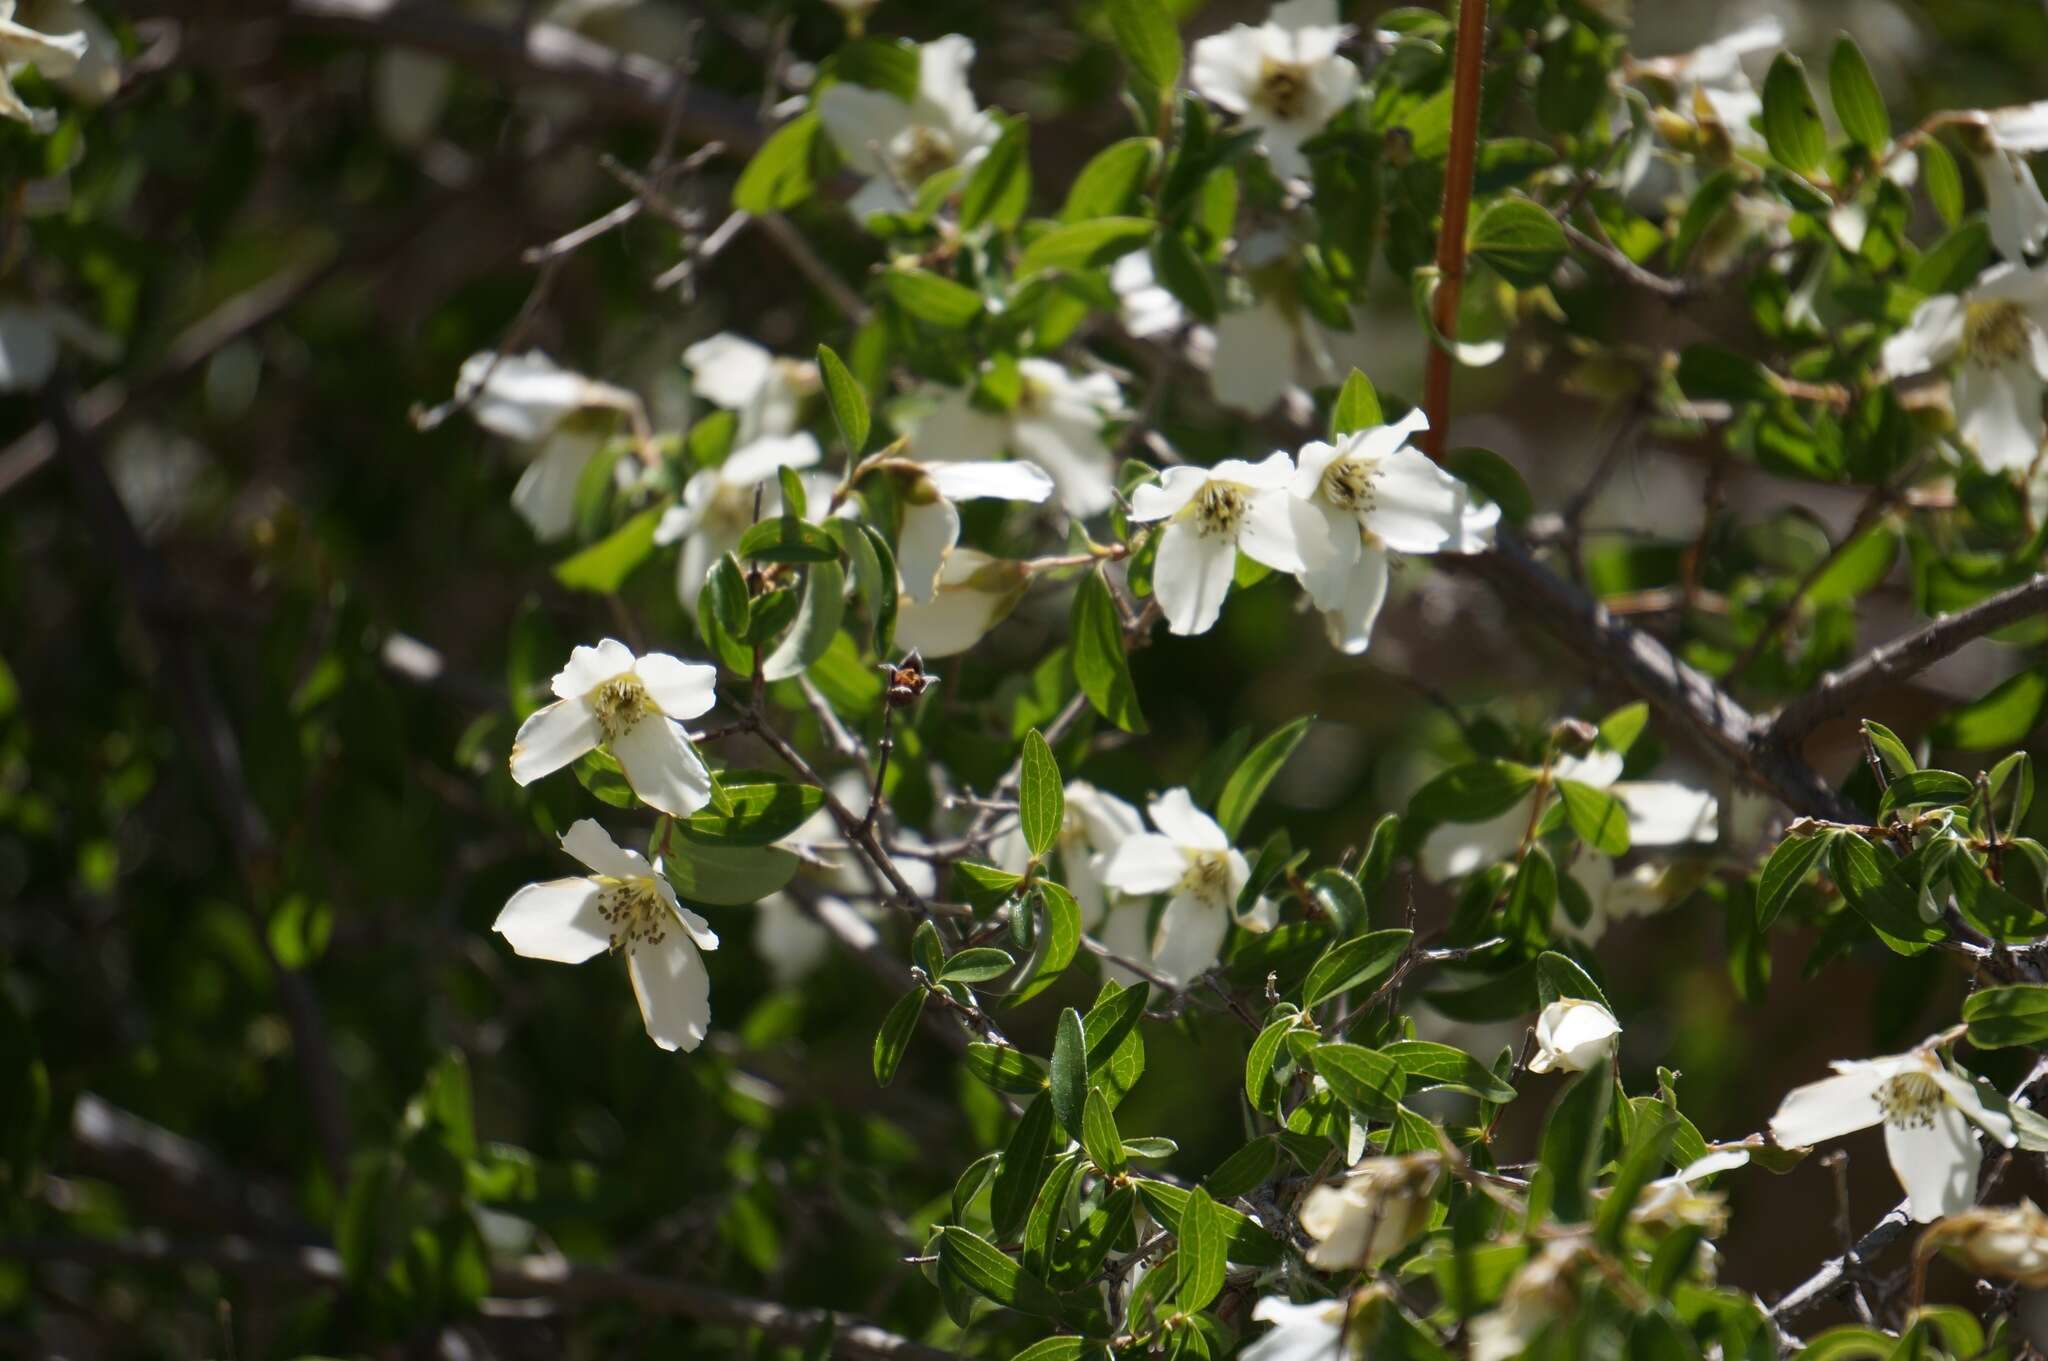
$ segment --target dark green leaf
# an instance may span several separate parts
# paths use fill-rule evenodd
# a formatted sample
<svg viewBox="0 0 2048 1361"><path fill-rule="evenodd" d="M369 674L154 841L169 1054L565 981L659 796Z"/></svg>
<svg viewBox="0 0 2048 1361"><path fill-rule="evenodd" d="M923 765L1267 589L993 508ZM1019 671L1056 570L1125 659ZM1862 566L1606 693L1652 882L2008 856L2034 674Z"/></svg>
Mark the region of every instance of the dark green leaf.
<svg viewBox="0 0 2048 1361"><path fill-rule="evenodd" d="M803 563L837 561L839 547L823 529L793 516L782 515L754 524L741 538L737 551L740 558L783 563Z"/></svg>
<svg viewBox="0 0 2048 1361"><path fill-rule="evenodd" d="M984 304L981 296L973 290L952 280L922 269L907 267L885 271L882 275L883 286L888 295L911 316L945 329L962 329L980 315Z"/></svg>
<svg viewBox="0 0 2048 1361"><path fill-rule="evenodd" d="M1064 789L1056 759L1042 735L1034 728L1026 734L1020 758L1020 819L1023 835L1034 857L1042 857L1057 843L1064 821Z"/></svg>
<svg viewBox="0 0 2048 1361"><path fill-rule="evenodd" d="M1775 920L1797 888L1820 862L1827 852L1830 836L1826 833L1789 837L1775 848L1760 874L1756 902L1757 921L1760 929L1767 929Z"/></svg>
<svg viewBox="0 0 2048 1361"><path fill-rule="evenodd" d="M1831 838L1827 858L1830 874L1850 904L1878 933L1887 946L1902 954L1916 953L1947 934L1939 921L1927 922L1920 916L1917 892L1887 872L1876 851L1858 835L1840 832Z"/></svg>
<svg viewBox="0 0 2048 1361"><path fill-rule="evenodd" d="M1497 200L1481 214L1471 240L1470 251L1509 282L1521 287L1535 287L1546 281L1562 257L1566 242L1561 226L1549 211L1526 199L1509 197Z"/></svg>
<svg viewBox="0 0 2048 1361"><path fill-rule="evenodd" d="M1131 211L1150 178L1160 155L1159 143L1152 137L1134 137L1115 142L1094 155L1080 170L1069 189L1060 216L1062 222L1070 224L1111 217Z"/></svg>
<svg viewBox="0 0 2048 1361"><path fill-rule="evenodd" d="M1203 1186L1218 1202L1226 1202L1248 1194L1265 1184L1277 1168L1281 1152L1278 1142L1272 1135L1254 1138L1233 1154L1203 1179Z"/></svg>
<svg viewBox="0 0 2048 1361"><path fill-rule="evenodd" d="M1313 719L1312 715L1297 719L1268 736L1248 753L1226 782L1216 808L1217 823L1233 838L1240 832L1268 786L1305 736Z"/></svg>
<svg viewBox="0 0 2048 1361"><path fill-rule="evenodd" d="M1384 1045L1380 1052L1395 1061L1406 1075L1406 1093L1414 1093L1440 1087L1465 1092L1489 1102L1500 1104L1513 1100L1517 1094L1514 1088L1494 1075L1488 1067L1464 1052L1449 1045L1421 1040L1400 1040Z"/></svg>
<svg viewBox="0 0 2048 1361"><path fill-rule="evenodd" d="M891 1008L876 1036L873 1051L873 1071L879 1085L886 1086L893 1080L922 1012L927 996L926 990L920 986L907 993Z"/></svg>
<svg viewBox="0 0 2048 1361"><path fill-rule="evenodd" d="M1974 792L1974 783L1962 776L1950 771L1929 769L1914 771L1897 777L1887 787L1880 801L1877 817L1880 824L1892 810L1933 805L1965 804Z"/></svg>
<svg viewBox="0 0 2048 1361"><path fill-rule="evenodd" d="M1015 961L1006 951L993 947L976 947L960 951L948 959L939 976L939 980L969 984L988 981L1000 977L1014 967Z"/></svg>
<svg viewBox="0 0 2048 1361"><path fill-rule="evenodd" d="M1154 90L1167 94L1177 85L1182 65L1182 49L1172 12L1163 0L1109 0L1108 9L1111 26L1119 46L1132 66Z"/></svg>
<svg viewBox="0 0 2048 1361"><path fill-rule="evenodd" d="M1407 822L1415 830L1442 822L1478 822L1492 819L1507 811L1536 785L1538 772L1530 767L1503 761L1480 761L1454 767L1429 781L1410 800Z"/></svg>
<svg viewBox="0 0 2048 1361"><path fill-rule="evenodd" d="M1804 73L1803 64L1790 52L1780 52L1767 74L1762 95L1762 130L1771 155L1782 165L1800 176L1809 176L1821 166L1827 152L1826 131Z"/></svg>
<svg viewBox="0 0 2048 1361"><path fill-rule="evenodd" d="M1961 1018L1969 1024L1969 1041L1978 1048L1987 1049L2020 1045L2038 1046L2048 1041L2048 984L2017 984L1983 988L1969 996L1962 1005Z"/></svg>
<svg viewBox="0 0 2048 1361"><path fill-rule="evenodd" d="M1122 1172L1127 1165L1125 1151L1110 1105L1099 1088L1089 1087L1085 1095L1081 1121L1081 1141L1092 1162L1104 1173L1114 1175Z"/></svg>
<svg viewBox="0 0 2048 1361"><path fill-rule="evenodd" d="M1499 506L1502 515L1510 524L1523 524L1534 513L1535 505L1532 493L1514 466L1495 452L1480 447L1464 446L1450 451L1443 456L1442 467Z"/></svg>
<svg viewBox="0 0 2048 1361"><path fill-rule="evenodd" d="M1033 240L1017 263L1016 276L1021 279L1045 270L1076 270L1100 267L1146 244L1155 229L1150 219L1134 217L1106 217L1054 227Z"/></svg>
<svg viewBox="0 0 2048 1361"><path fill-rule="evenodd" d="M1095 710L1127 733L1144 733L1147 729L1130 675L1119 615L1108 588L1099 571L1091 571L1083 577L1075 594L1070 621L1073 666L1077 682Z"/></svg>
<svg viewBox="0 0 2048 1361"><path fill-rule="evenodd" d="M556 565L554 575L560 583L571 588L602 594L615 594L634 570L653 552L655 531L663 512L658 506L636 514L603 539L577 552Z"/></svg>
<svg viewBox="0 0 2048 1361"><path fill-rule="evenodd" d="M970 232L984 225L1005 229L1015 226L1029 202L1031 181L1027 150L1028 120L1020 117L1009 121L1000 137L979 162L965 184L960 201L960 228Z"/></svg>
<svg viewBox="0 0 2048 1361"><path fill-rule="evenodd" d="M1978 699L1947 712L1928 735L1936 745L1971 750L1984 750L2018 745L2034 731L2048 697L2048 669L2038 668L2017 673Z"/></svg>
<svg viewBox="0 0 2048 1361"><path fill-rule="evenodd" d="M1303 1008L1313 1008L1326 1000L1369 982L1391 969L1412 940L1414 932L1404 929L1390 929L1373 932L1332 946L1311 968L1303 984Z"/></svg>
<svg viewBox="0 0 2048 1361"><path fill-rule="evenodd" d="M1214 1205L1213 1210L1227 1228L1226 1254L1229 1261L1251 1266L1275 1265L1282 1260L1283 1252L1281 1244L1257 1224L1228 1206ZM1135 1181L1138 1191L1155 1219L1162 1224L1177 1224L1189 1195L1187 1190L1165 1182L1147 1179Z"/></svg>
<svg viewBox="0 0 2048 1361"><path fill-rule="evenodd" d="M1180 1276L1177 1294L1181 1307L1191 1313L1206 1308L1221 1290L1226 1276L1226 1227L1216 1204L1202 1187L1196 1185L1185 1198L1177 1226Z"/></svg>
<svg viewBox="0 0 2048 1361"><path fill-rule="evenodd" d="M1590 1188L1600 1160L1601 1141L1613 1092L1610 1066L1605 1060L1575 1077L1559 1095L1546 1124L1541 1143L1540 1189L1547 1192L1549 1213L1562 1223L1581 1223L1589 1219L1593 1206ZM1531 1220L1535 1220L1538 1189L1532 1189Z"/></svg>
<svg viewBox="0 0 2048 1361"><path fill-rule="evenodd" d="M1021 1227L1042 1182L1055 1136L1055 1119L1049 1093L1041 1093L1027 1105L1007 1145L991 1192L990 1209L993 1228L999 1239L1010 1239Z"/></svg>
<svg viewBox="0 0 2048 1361"><path fill-rule="evenodd" d="M1405 1073L1395 1060L1380 1052L1351 1044L1322 1044L1309 1052L1308 1060L1339 1100L1359 1115L1368 1119L1389 1119L1405 1090Z"/></svg>
<svg viewBox="0 0 2048 1361"><path fill-rule="evenodd" d="M719 784L734 812L728 817L707 809L675 823L675 831L687 840L700 843L748 846L765 846L783 838L807 821L822 804L822 789L772 777L736 782L732 777L743 772L722 772Z"/></svg>
<svg viewBox="0 0 2048 1361"><path fill-rule="evenodd" d="M967 1287L1005 1306L1045 1317L1059 1317L1060 1303L1047 1286L987 1241L959 1226L947 1225L940 1230L940 1266Z"/></svg>
<svg viewBox="0 0 2048 1361"><path fill-rule="evenodd" d="M1270 1116L1278 1116L1283 1087L1273 1072L1280 1056L1283 1041L1299 1024L1299 1017L1291 1013L1264 1026L1251 1047L1245 1069L1245 1088L1248 1101L1254 1110Z"/></svg>
<svg viewBox="0 0 2048 1361"><path fill-rule="evenodd" d="M1052 1057L1050 1092L1053 1108L1060 1125L1071 1136L1078 1136L1082 1130L1082 1108L1088 1093L1087 1044L1080 1013L1072 1007L1062 1010L1057 1023Z"/></svg>
<svg viewBox="0 0 2048 1361"><path fill-rule="evenodd" d="M1538 1004L1545 1007L1560 999L1590 1000L1613 1012L1604 993L1590 976L1570 957L1554 951L1545 951L1537 957L1535 975Z"/></svg>

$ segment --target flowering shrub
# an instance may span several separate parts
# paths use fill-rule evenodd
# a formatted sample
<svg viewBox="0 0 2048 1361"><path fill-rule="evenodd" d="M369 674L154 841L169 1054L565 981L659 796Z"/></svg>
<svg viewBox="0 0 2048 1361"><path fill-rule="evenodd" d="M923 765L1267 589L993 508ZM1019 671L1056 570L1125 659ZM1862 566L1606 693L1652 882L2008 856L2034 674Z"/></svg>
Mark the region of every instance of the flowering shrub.
<svg viewBox="0 0 2048 1361"><path fill-rule="evenodd" d="M227 868L190 870L216 952L101 960L111 979L145 967L172 1053L95 1054L52 946L7 959L9 1259L0 1306L45 1351L99 1306L161 1350L122 1282L149 1277L167 1320L268 1275L310 1301L229 1326L248 1352L573 1349L1027 1358L2015 1357L2047 1344L2048 1222L2016 1185L2048 1150L2036 1089L2048 1072L2048 858L2033 805L2048 549L2048 207L2027 157L2048 147L2048 104L1935 110L1908 127L1851 36L1810 76L1775 19L1650 57L1605 6L1526 0L1437 12L1287 0L1240 23L1151 0L1106 0L1046 47L1096 63L1122 133L1073 157L1051 120L983 104L1003 83L969 37L849 0L770 33L721 10L722 34L604 28L638 6L573 6L524 32L472 14L292 0L274 23L430 50L433 63L377 67L381 134L451 182L491 175L458 146L465 61L648 113L660 142L605 165L615 205L526 251L532 287L508 321L464 324L406 448L468 448L475 521L434 505L429 569L475 548L492 588L369 613L350 595L377 543L327 526L301 557L282 509L254 530L312 624L261 622L296 669L246 738L291 760L276 778L243 769L239 725L161 584L161 539L73 375L122 346L69 313L64 295L112 269L78 231L37 232L51 284L0 309L0 385L24 397L23 459L66 463L176 718L149 756L192 771ZM584 264L640 222L678 259L628 311L688 333L654 361L536 337ZM0 49L27 90L108 68L124 98L173 57L54 3L29 27L0 3ZM83 86L46 111L0 79L11 154L110 207L99 142L147 132ZM46 768L0 670L0 869L23 885L60 881ZM1806 979L1879 979L1877 1036L1830 1030L1833 1075L1764 1015L1792 939ZM1482 391L1563 427L1567 400L1611 411L1610 447L1575 469L1478 447ZM342 888L388 896L386 852L452 829L464 843L434 920L350 918ZM239 1129L228 1164L91 1089L152 1096L166 1125L233 1126L281 1054L303 1084L286 1132ZM1589 520L1645 436L1689 448L1704 471L1636 503L1642 524ZM393 741L392 678L463 706L452 760ZM1738 1047L1802 1063L1744 1106L1676 1071ZM1674 1035L1703 920L1720 943L1721 1038ZM233 395L226 322L177 345L160 387ZM1869 1215L1833 1142L1875 1127L1896 1185ZM1774 1175L1826 1226L1813 1257L1772 1253ZM145 879L106 836L71 858L96 899ZM338 958L375 956L389 937L432 941L353 993ZM4 643L30 714L65 701L55 673ZM710 277L745 232L787 278ZM508 674L506 691L447 669L470 633ZM1371 676L1423 696L1380 721L1349 692ZM1941 665L1967 680L1899 703L1901 688ZM1399 757L1359 779L1358 728ZM728 71L701 45L765 42ZM588 975L623 970L637 1008Z"/></svg>

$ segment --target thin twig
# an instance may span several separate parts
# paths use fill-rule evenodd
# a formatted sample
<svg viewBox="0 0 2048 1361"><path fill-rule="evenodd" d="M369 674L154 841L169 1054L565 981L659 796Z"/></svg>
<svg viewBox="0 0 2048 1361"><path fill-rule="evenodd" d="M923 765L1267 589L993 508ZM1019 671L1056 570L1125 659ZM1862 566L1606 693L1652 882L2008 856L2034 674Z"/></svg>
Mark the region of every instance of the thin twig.
<svg viewBox="0 0 2048 1361"><path fill-rule="evenodd" d="M1430 339L1427 359L1424 408L1430 425L1417 442L1433 458L1442 456L1450 418L1450 395L1454 358L1448 346L1456 338L1465 264L1465 242L1478 140L1478 122L1486 40L1486 0L1460 0L1454 55L1453 96L1441 220L1436 252L1437 290L1434 300L1434 326L1442 340Z"/></svg>

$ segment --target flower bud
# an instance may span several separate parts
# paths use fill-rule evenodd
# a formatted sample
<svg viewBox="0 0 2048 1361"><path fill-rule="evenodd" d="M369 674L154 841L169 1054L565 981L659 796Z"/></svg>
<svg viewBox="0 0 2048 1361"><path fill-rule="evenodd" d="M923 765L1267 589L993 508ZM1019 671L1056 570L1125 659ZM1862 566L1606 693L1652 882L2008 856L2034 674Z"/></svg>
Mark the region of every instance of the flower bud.
<svg viewBox="0 0 2048 1361"><path fill-rule="evenodd" d="M900 597L895 636L899 645L917 650L926 659L955 655L966 650L1008 616L1024 594L1029 580L1020 563L990 556L970 548L955 548L947 558L939 574L932 601L921 604L908 594Z"/></svg>
<svg viewBox="0 0 2048 1361"><path fill-rule="evenodd" d="M1597 1002L1562 997L1543 1009L1536 1026L1537 1053L1529 1060L1528 1069L1534 1073L1585 1071L1613 1055L1621 1028L1612 1014Z"/></svg>
<svg viewBox="0 0 2048 1361"><path fill-rule="evenodd" d="M1974 1275L2011 1280L2030 1288L2048 1287L2048 1216L2025 1198L2015 1206L1970 1209L1942 1219L1923 1234L1915 1254L1923 1262L1938 1249Z"/></svg>
<svg viewBox="0 0 2048 1361"><path fill-rule="evenodd" d="M1302 1229L1317 1242L1307 1253L1308 1264L1327 1271L1375 1265L1400 1251L1427 1227L1443 1169L1442 1157L1432 1151L1399 1156L1366 1158L1339 1181L1313 1188L1299 1212Z"/></svg>

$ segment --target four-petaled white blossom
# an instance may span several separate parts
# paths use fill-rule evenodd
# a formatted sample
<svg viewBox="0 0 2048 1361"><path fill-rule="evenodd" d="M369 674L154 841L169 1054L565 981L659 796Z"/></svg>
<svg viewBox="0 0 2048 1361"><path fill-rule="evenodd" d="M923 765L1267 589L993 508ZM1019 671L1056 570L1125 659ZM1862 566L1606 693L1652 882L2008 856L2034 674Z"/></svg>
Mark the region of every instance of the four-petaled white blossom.
<svg viewBox="0 0 2048 1361"><path fill-rule="evenodd" d="M551 685L557 701L529 715L515 737L509 764L513 779L522 786L559 769L602 745L617 762L634 795L652 808L675 817L688 817L710 802L711 777L679 724L707 712L715 701L716 668L657 653L639 657L618 640L604 639L596 647L578 646Z"/></svg>
<svg viewBox="0 0 2048 1361"><path fill-rule="evenodd" d="M1118 413L1122 397L1114 379L1103 373L1076 375L1052 360L1029 358L1017 362L1019 390L1014 407L997 412L975 405L968 389L945 390L910 430L910 448L917 458L928 461L987 461L1007 451L1034 462L1052 477L1066 513L1079 519L1099 514L1115 503L1114 459L1102 432L1105 421Z"/></svg>
<svg viewBox="0 0 2048 1361"><path fill-rule="evenodd" d="M755 342L726 331L692 344L683 351L682 362L691 375L693 390L708 401L737 415L733 448L740 449L765 436L788 436L799 430L801 402L820 388L816 362L776 356Z"/></svg>
<svg viewBox="0 0 2048 1361"><path fill-rule="evenodd" d="M919 48L919 85L914 100L908 103L894 94L844 82L827 87L816 99L819 118L849 166L869 179L850 201L850 209L859 221L877 213L901 213L911 208L918 189L933 176L950 169L972 167L998 138L1001 128L988 112L978 109L966 78L975 53L973 43L961 35L946 35Z"/></svg>
<svg viewBox="0 0 2048 1361"><path fill-rule="evenodd" d="M1622 781L1623 756L1605 748L1597 748L1583 757L1560 756L1553 765L1554 777L1606 789L1622 803L1628 822L1631 848L1664 847L1713 841L1717 834L1719 806L1715 795L1668 780ZM1514 854L1531 826L1537 792L1533 789L1503 813L1476 823L1444 823L1426 836L1417 861L1428 878L1439 881L1457 877Z"/></svg>
<svg viewBox="0 0 2048 1361"><path fill-rule="evenodd" d="M10 76L17 67L32 64L45 79L54 80L71 74L86 56L91 42L83 30L57 35L34 30L15 20L16 0L0 0L0 116L27 123L34 131L48 133L57 125L54 111L29 108L12 87Z"/></svg>
<svg viewBox="0 0 2048 1361"><path fill-rule="evenodd" d="M521 355L475 354L463 363L456 387L456 399L483 428L527 449L531 460L513 490L512 504L542 540L560 538L573 526L577 488L585 468L606 442L609 421L582 419L584 412L634 413L642 409L636 394L562 367L539 349Z"/></svg>
<svg viewBox="0 0 2048 1361"><path fill-rule="evenodd" d="M1249 864L1215 820L1197 808L1186 788L1173 788L1149 802L1147 811L1156 831L1127 837L1113 850L1099 872L1102 886L1111 892L1134 896L1171 895L1150 934L1133 943L1144 947L1138 961L1179 985L1190 982L1215 964L1239 898L1251 876ZM1111 927L1129 914L1112 913ZM1118 939L1104 942L1117 949Z"/></svg>
<svg viewBox="0 0 2048 1361"><path fill-rule="evenodd" d="M1316 1186L1302 1202L1299 1217L1302 1229L1315 1241L1305 1256L1309 1264L1324 1271L1374 1267L1400 1251L1428 1226L1444 1162L1439 1154L1430 1151L1402 1155L1368 1157L1356 1163L1340 1180Z"/></svg>
<svg viewBox="0 0 2048 1361"><path fill-rule="evenodd" d="M579 964L606 950L627 955L627 970L650 1038L663 1049L693 1051L702 1041L709 1025L709 977L699 950L715 950L720 942L706 920L680 902L658 859L651 864L637 852L619 847L594 820L577 821L561 838L562 847L590 870L591 875L532 884L518 890L501 911L493 926L522 957Z"/></svg>
<svg viewBox="0 0 2048 1361"><path fill-rule="evenodd" d="M1407 443L1409 436L1427 427L1427 418L1418 408L1396 423L1359 431L1333 444L1316 441L1299 452L1293 493L1312 505L1327 525L1327 535L1302 541L1302 584L1324 616L1332 644L1349 655L1365 651L1387 591L1391 554L1475 553L1490 545L1500 516L1497 505L1477 503L1468 488Z"/></svg>
<svg viewBox="0 0 2048 1361"><path fill-rule="evenodd" d="M1363 1336L1346 1339L1347 1301L1345 1296L1296 1304L1277 1294L1259 1299L1252 1312L1253 1321L1275 1324L1272 1330L1251 1343L1240 1354L1240 1361L1346 1361L1363 1347Z"/></svg>
<svg viewBox="0 0 2048 1361"><path fill-rule="evenodd" d="M2048 386L2048 267L2032 270L2004 264L1991 267L1960 295L1942 294L1923 301L1903 329L1883 344L1883 367L1890 377L1907 377L1955 360L1952 398L1959 433L1988 472L2024 471L2038 454L2042 431L2041 399Z"/></svg>
<svg viewBox="0 0 2048 1361"><path fill-rule="evenodd" d="M1153 590L1173 634L1201 635L1214 625L1233 580L1237 552L1276 570L1298 575L1306 569L1300 544L1304 533L1321 536L1322 524L1309 505L1289 493L1296 472L1291 457L1277 451L1257 464L1235 459L1224 460L1209 468L1178 466L1167 469L1158 483L1138 487L1133 494L1130 518L1135 522L1163 522L1153 573Z"/></svg>
<svg viewBox="0 0 2048 1361"><path fill-rule="evenodd" d="M1020 562L997 558L974 548L956 547L946 556L930 600L921 602L906 593L899 596L895 630L895 643L928 659L951 656L966 651L1011 613L1027 591L1030 578Z"/></svg>
<svg viewBox="0 0 2048 1361"><path fill-rule="evenodd" d="M1287 178L1304 176L1309 167L1300 145L1321 131L1359 92L1358 68L1336 51L1353 29L1339 22L1336 0L1282 0L1261 26L1238 24L1222 33L1201 39L1194 45L1190 76L1194 88L1206 98L1260 131L1259 141L1276 175Z"/></svg>
<svg viewBox="0 0 2048 1361"><path fill-rule="evenodd" d="M1536 1049L1527 1066L1532 1073L1584 1071L1613 1055L1622 1028L1609 1010L1593 1000L1560 997L1541 1010L1535 1031Z"/></svg>
<svg viewBox="0 0 2048 1361"><path fill-rule="evenodd" d="M1931 1048L1923 1047L1903 1054L1833 1063L1836 1075L1795 1089L1787 1095L1769 1124L1773 1139L1783 1147L1805 1147L1882 1123L1888 1157L1908 1199L1911 1218L1925 1223L1972 1206L1982 1154L1973 1124L2006 1148L2017 1142L2014 1122L2005 1111L1991 1108L1969 1078L1953 1072Z"/></svg>
<svg viewBox="0 0 2048 1361"><path fill-rule="evenodd" d="M903 514L895 553L904 593L920 605L933 602L941 571L958 540L961 524L954 502L969 499L998 499L1042 503L1056 490L1053 479L1035 463L1024 461L971 462L935 462L914 466L902 496Z"/></svg>

